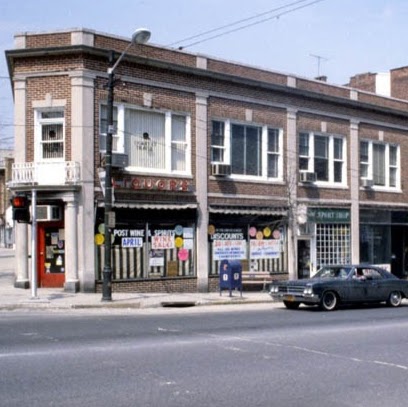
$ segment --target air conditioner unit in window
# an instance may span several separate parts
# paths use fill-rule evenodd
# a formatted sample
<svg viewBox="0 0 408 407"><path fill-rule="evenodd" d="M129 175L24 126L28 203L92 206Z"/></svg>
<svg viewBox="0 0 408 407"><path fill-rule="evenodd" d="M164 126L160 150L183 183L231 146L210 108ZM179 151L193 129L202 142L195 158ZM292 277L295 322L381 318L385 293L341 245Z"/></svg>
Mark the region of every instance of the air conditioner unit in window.
<svg viewBox="0 0 408 407"><path fill-rule="evenodd" d="M305 183L312 183L316 182L316 173L312 172L301 171L300 174L300 182Z"/></svg>
<svg viewBox="0 0 408 407"><path fill-rule="evenodd" d="M211 174L214 176L227 176L231 175L231 166L226 164L222 164L216 163L218 164L212 164L211 167Z"/></svg>
<svg viewBox="0 0 408 407"><path fill-rule="evenodd" d="M372 179L369 179L365 178L367 179L362 179L361 182L363 188L369 188L373 187L374 183Z"/></svg>
<svg viewBox="0 0 408 407"><path fill-rule="evenodd" d="M46 221L58 221L62 219L62 211L60 206L54 205L37 205L36 210L36 217L37 221L43 222Z"/></svg>
<svg viewBox="0 0 408 407"><path fill-rule="evenodd" d="M112 155L112 167L117 168L123 168L128 166L129 165L128 160L128 154L114 153Z"/></svg>

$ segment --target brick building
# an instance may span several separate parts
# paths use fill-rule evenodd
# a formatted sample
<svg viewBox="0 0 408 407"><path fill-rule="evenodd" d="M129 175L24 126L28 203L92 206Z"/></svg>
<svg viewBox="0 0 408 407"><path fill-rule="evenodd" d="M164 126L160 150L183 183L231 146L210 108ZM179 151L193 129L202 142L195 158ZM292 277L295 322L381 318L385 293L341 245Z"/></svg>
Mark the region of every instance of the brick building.
<svg viewBox="0 0 408 407"><path fill-rule="evenodd" d="M406 100L376 95L372 86L368 90L330 85L324 82L266 70L163 47L148 44L131 46L116 71L113 150L114 208L116 223L112 231L113 290L156 291L204 291L217 289L219 263L224 259L240 260L244 270L272 272L275 278L305 277L324 264L362 261L385 265L401 277L408 266L404 256L408 240L408 168L402 160L408 149L408 104ZM14 88L15 112L15 158L11 191L35 195L38 217L37 253L39 286L57 285L68 291L91 291L100 290L104 258L104 190L103 175L107 117L107 70L112 49L118 56L129 45L129 39L83 29L43 33L24 33L15 35L15 49L5 52ZM16 224L16 286L29 286L30 226Z"/></svg>

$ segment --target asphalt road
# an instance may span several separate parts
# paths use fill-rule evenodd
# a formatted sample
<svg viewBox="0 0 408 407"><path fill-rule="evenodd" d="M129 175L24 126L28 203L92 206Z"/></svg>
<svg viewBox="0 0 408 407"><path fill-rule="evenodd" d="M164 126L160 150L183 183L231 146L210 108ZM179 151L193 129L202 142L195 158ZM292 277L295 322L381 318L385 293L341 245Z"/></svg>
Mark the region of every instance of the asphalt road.
<svg viewBox="0 0 408 407"><path fill-rule="evenodd" d="M0 312L0 406L9 406L147 406L202 407L308 406L363 407L405 406L407 402L408 360L408 306L392 309L384 307L366 308L350 308L328 313L304 308L300 310L269 309L267 305L246 306L202 307L195 309L119 312L25 312Z"/></svg>

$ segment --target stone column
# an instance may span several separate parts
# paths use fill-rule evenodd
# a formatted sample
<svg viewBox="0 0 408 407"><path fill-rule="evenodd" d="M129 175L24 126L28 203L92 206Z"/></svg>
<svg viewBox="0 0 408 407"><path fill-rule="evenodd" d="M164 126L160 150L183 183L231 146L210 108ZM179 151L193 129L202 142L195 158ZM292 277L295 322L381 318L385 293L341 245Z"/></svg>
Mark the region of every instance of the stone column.
<svg viewBox="0 0 408 407"><path fill-rule="evenodd" d="M78 259L77 254L78 250L77 239L77 204L75 200L66 202L65 207L65 276L64 291L76 293L79 289L78 268Z"/></svg>
<svg viewBox="0 0 408 407"><path fill-rule="evenodd" d="M14 91L15 105L14 114L14 131L15 147L14 151L16 164L26 162L26 124L25 120L26 116L26 82L25 78L16 78L14 80ZM14 226L15 234L15 272L16 274L15 287L22 288L29 288L30 284L29 277L28 250L28 225L15 222Z"/></svg>
<svg viewBox="0 0 408 407"><path fill-rule="evenodd" d="M296 216L297 210L297 171L298 165L297 152L297 111L293 109L287 109L287 144L286 167L287 171L286 174L287 178L288 214L288 266L289 279L293 279L297 278L297 241L296 237L297 231L297 220Z"/></svg>
<svg viewBox="0 0 408 407"><path fill-rule="evenodd" d="M77 197L77 216L76 220L77 246L77 251L72 255L77 256L77 278L79 278L81 291L93 292L95 289L94 228L94 150L94 76L86 72L77 72L72 75L71 80L72 112L71 111L72 123L72 160L80 163L81 187Z"/></svg>
<svg viewBox="0 0 408 407"><path fill-rule="evenodd" d="M360 234L359 199L360 180L359 161L359 136L358 132L359 122L355 121L350 121L350 184L351 206L351 262L357 265L360 261Z"/></svg>
<svg viewBox="0 0 408 407"><path fill-rule="evenodd" d="M200 292L207 292L209 288L209 270L208 247L208 225L209 221L207 196L208 194L208 168L207 145L207 101L208 95L200 94L196 94L196 127L195 137L196 143L196 179L198 207L197 226L197 290Z"/></svg>

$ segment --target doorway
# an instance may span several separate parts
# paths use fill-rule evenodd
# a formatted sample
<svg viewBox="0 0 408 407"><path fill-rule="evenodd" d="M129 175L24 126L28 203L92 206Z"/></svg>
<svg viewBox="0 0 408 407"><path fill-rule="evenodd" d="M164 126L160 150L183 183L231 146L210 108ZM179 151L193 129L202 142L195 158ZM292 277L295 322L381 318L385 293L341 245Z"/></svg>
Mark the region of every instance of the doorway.
<svg viewBox="0 0 408 407"><path fill-rule="evenodd" d="M298 277L299 279L310 278L311 270L311 239L299 239L297 242L297 263Z"/></svg>
<svg viewBox="0 0 408 407"><path fill-rule="evenodd" d="M38 223L38 286L44 288L49 287L63 287L65 280L65 234L63 222Z"/></svg>

